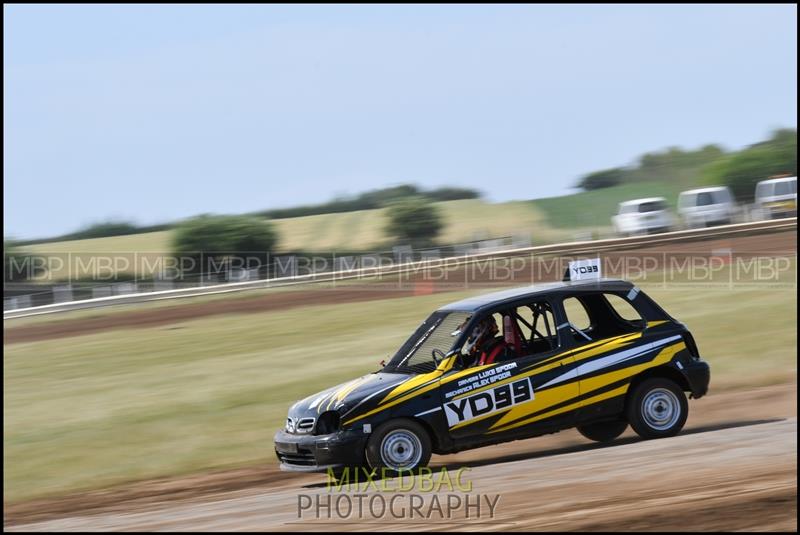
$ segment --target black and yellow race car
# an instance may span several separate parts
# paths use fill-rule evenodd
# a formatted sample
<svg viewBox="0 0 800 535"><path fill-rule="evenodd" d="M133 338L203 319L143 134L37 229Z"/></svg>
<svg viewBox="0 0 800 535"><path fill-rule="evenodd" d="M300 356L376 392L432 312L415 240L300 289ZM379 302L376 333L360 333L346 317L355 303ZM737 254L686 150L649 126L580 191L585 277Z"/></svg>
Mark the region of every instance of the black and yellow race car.
<svg viewBox="0 0 800 535"><path fill-rule="evenodd" d="M630 425L643 439L674 436L682 429L688 414L687 392L696 399L706 394L711 374L686 326L673 318L636 286L623 280L593 279L540 285L498 292L449 304L429 316L382 369L299 401L290 408L286 424L274 437L274 448L284 470L310 471L365 466L375 469L412 470L427 465L432 453L443 454L535 436L575 427L588 439L604 442L617 438Z"/></svg>

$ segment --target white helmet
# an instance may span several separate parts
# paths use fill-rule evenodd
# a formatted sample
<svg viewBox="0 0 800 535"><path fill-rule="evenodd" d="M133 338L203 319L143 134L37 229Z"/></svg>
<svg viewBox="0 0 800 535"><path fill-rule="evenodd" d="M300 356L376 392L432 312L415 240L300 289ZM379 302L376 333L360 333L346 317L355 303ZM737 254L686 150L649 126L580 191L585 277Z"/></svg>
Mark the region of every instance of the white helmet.
<svg viewBox="0 0 800 535"><path fill-rule="evenodd" d="M466 353L469 354L473 352L475 348L488 338L494 337L498 331L497 324L493 316L489 316L477 322L478 323L473 329L468 338L465 348Z"/></svg>

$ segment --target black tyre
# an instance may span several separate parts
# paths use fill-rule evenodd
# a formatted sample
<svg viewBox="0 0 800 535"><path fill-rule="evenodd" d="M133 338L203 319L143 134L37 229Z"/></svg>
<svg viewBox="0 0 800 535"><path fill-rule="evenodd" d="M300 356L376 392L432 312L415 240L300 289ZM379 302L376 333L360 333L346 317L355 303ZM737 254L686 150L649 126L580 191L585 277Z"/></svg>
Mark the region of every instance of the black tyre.
<svg viewBox="0 0 800 535"><path fill-rule="evenodd" d="M688 414L688 404L685 394L679 386L671 380L663 378L652 378L644 381L637 386L628 398L627 417L631 426L639 436L646 439L670 437L678 434L685 424Z"/></svg>
<svg viewBox="0 0 800 535"><path fill-rule="evenodd" d="M608 421L606 422L600 422L581 425L577 427L578 431L586 438L597 442L608 442L612 441L621 435L628 428L628 423L624 421Z"/></svg>
<svg viewBox="0 0 800 535"><path fill-rule="evenodd" d="M408 419L396 419L385 423L378 427L372 434L367 442L365 453L368 465L375 470L386 469L393 473L411 470L426 466L430 460L432 450L430 437L424 428L415 421Z"/></svg>

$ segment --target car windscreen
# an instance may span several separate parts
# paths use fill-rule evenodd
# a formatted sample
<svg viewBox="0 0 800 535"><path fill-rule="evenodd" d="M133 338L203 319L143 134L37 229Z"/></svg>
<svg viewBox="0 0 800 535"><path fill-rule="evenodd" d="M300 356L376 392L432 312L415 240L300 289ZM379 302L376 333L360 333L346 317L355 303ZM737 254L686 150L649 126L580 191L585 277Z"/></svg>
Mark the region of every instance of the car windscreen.
<svg viewBox="0 0 800 535"><path fill-rule="evenodd" d="M660 201L652 201L650 202L646 202L639 204L639 209L637 210L641 213L652 212L666 209L664 203Z"/></svg>
<svg viewBox="0 0 800 535"><path fill-rule="evenodd" d="M435 348L445 354L451 350L461 334L461 328L466 324L472 313L464 312L449 312L437 311L424 321L403 345L386 366L383 371L390 372L415 373L426 373L436 369L437 363L432 354ZM441 358L441 354L437 354L437 359Z"/></svg>

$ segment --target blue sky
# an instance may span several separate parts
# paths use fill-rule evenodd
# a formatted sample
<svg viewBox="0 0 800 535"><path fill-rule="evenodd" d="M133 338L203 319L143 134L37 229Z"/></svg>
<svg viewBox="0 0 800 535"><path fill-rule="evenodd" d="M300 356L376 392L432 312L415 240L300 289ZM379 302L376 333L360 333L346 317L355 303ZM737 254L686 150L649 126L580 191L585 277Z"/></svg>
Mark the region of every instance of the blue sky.
<svg viewBox="0 0 800 535"><path fill-rule="evenodd" d="M334 196L410 181L426 187L448 185L481 188L494 201L567 194L582 173L630 163L641 153L671 146L696 147L713 141L734 149L763 139L772 128L797 126L797 6L568 6L257 6L36 6L4 5L4 235L23 239L60 234L97 221L118 217L147 225L204 213L236 213L324 201Z"/></svg>

